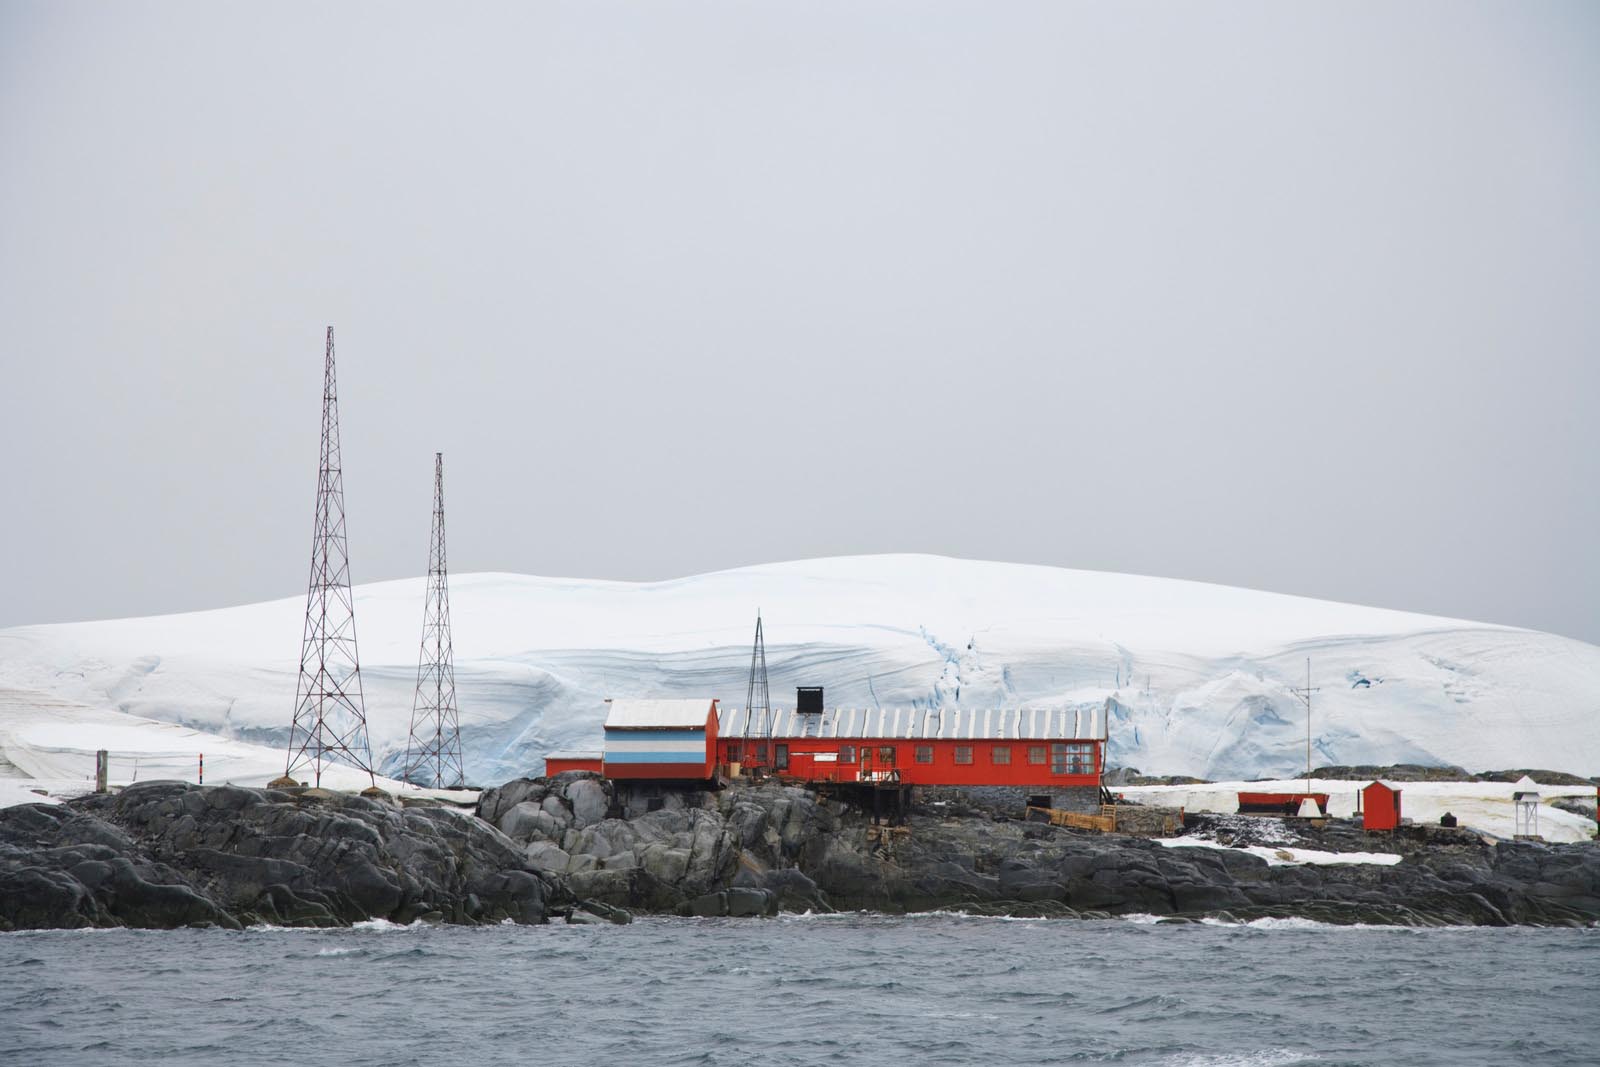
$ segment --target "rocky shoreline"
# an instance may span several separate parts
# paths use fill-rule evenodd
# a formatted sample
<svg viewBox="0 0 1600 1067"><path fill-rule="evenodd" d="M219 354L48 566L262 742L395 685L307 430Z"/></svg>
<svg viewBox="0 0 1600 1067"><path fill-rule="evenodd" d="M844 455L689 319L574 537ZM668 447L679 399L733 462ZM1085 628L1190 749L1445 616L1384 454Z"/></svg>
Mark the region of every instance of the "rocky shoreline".
<svg viewBox="0 0 1600 1067"><path fill-rule="evenodd" d="M527 866L522 851L496 831L465 813L313 789L293 792L151 781L131 786L114 795L89 796L58 805L25 805L0 810L0 930L121 926L139 928L270 925L328 927L377 918L406 923L420 919L452 923L543 922L557 916L627 919L607 908L586 913L561 882Z"/></svg>
<svg viewBox="0 0 1600 1067"><path fill-rule="evenodd" d="M1224 847L1170 848L1153 840L1073 830L1017 820L999 805L982 803L953 790L927 791L904 828L878 828L857 809L790 786L744 786L717 793L666 794L663 809L628 821L593 817L609 784L580 774L550 780L524 778L483 794L478 811L526 848L531 864L564 878L577 895L633 910L699 915L769 913L775 910L868 910L895 913L943 910L1024 916L1150 914L1177 919L1299 917L1331 922L1418 925L1588 924L1600 920L1600 846L1489 842L1470 832L1420 827L1373 839L1349 823L1302 830L1285 821L1216 816L1191 817L1186 833L1192 840L1225 846L1265 845L1350 853L1377 849L1403 855L1398 864L1273 865L1260 856Z"/></svg>
<svg viewBox="0 0 1600 1067"><path fill-rule="evenodd" d="M373 918L467 924L626 921L630 914L760 916L785 911L872 910L891 914L943 910L1023 916L1157 915L1174 921L1300 917L1329 922L1413 925L1587 925L1600 921L1600 846L1494 842L1470 832L1420 827L1374 839L1339 821L1316 830L1278 821L1209 816L1188 819L1189 848L1020 821L1004 808L949 791L924 794L904 827L879 827L854 807L795 787L743 784L718 792L666 792L654 812L623 820L608 781L573 772L553 779L520 779L483 793L476 813L315 790L285 791L151 781L111 795L0 810L0 930L102 926L338 926ZM1401 854L1393 865L1275 863L1239 848L1254 845L1259 853L1300 848L1329 852L1381 851Z"/></svg>

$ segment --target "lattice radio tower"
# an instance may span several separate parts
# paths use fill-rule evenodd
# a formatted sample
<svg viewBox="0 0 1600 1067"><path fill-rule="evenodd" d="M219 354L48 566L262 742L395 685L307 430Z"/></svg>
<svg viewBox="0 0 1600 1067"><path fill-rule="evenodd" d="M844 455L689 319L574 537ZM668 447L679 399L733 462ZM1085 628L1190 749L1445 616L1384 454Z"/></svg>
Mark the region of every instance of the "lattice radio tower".
<svg viewBox="0 0 1600 1067"><path fill-rule="evenodd" d="M766 660L764 646L762 619L758 612L746 700L746 737L760 737L760 746L745 745L757 758L749 761L753 767L759 768L767 762L767 748L770 742L772 725Z"/></svg>
<svg viewBox="0 0 1600 1067"><path fill-rule="evenodd" d="M403 778L414 785L459 786L464 780L454 682L452 642L449 615L443 494L442 453L435 453L434 497L428 583L424 608L424 620L416 690Z"/></svg>
<svg viewBox="0 0 1600 1067"><path fill-rule="evenodd" d="M333 328L329 326L326 337L320 464L310 576L296 701L284 778L292 781L296 773L309 764L318 787L325 762L336 759L366 772L375 788L359 667L347 545L337 404Z"/></svg>

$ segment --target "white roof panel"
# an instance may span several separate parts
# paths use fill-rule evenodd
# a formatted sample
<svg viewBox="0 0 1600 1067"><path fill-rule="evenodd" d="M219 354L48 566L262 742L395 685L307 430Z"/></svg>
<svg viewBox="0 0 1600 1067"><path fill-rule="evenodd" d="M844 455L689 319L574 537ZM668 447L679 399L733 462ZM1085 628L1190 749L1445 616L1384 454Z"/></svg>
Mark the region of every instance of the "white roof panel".
<svg viewBox="0 0 1600 1067"><path fill-rule="evenodd" d="M1050 740L1099 739L1102 720L1096 707L997 709L965 708L830 708L818 715L802 715L790 708L773 708L771 738L802 738L806 737L892 739L926 738L949 739ZM743 708L728 708L721 710L721 736L733 738L756 738L763 736L760 721L748 722Z"/></svg>
<svg viewBox="0 0 1600 1067"><path fill-rule="evenodd" d="M717 701L710 698L692 698L688 699L618 699L611 701L604 725L604 729L703 729L709 713L716 709Z"/></svg>

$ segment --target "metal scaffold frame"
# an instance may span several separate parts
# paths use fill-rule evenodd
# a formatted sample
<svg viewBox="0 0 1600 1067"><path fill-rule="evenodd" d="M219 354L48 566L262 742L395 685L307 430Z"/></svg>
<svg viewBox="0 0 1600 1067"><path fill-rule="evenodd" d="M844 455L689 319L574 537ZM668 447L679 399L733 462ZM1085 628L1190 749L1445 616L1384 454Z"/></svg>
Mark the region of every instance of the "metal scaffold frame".
<svg viewBox="0 0 1600 1067"><path fill-rule="evenodd" d="M762 619L758 612L745 706L746 716L746 736L760 737L758 744L744 754L746 765L758 770L770 764L771 758L770 750L772 722Z"/></svg>
<svg viewBox="0 0 1600 1067"><path fill-rule="evenodd" d="M453 670L453 648L450 628L443 493L442 453L435 453L434 500L427 587L417 681L403 778L412 785L436 787L461 786L464 780Z"/></svg>
<svg viewBox="0 0 1600 1067"><path fill-rule="evenodd" d="M338 416L333 327L327 327L320 457L309 584L295 706L284 777L291 780L304 766L312 767L314 783L320 787L324 764L335 758L365 772L375 787L360 674L348 553Z"/></svg>

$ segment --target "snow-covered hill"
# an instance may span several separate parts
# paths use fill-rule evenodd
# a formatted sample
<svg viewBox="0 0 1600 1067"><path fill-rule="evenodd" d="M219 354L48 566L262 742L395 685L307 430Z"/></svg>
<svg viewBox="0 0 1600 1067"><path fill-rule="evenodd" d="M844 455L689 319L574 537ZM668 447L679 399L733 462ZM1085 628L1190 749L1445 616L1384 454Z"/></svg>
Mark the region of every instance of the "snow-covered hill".
<svg viewBox="0 0 1600 1067"><path fill-rule="evenodd" d="M1312 729L1317 763L1449 762L1475 769L1535 766L1590 774L1600 768L1600 647L1542 633L1175 580L921 556L871 556L776 564L643 584L486 574L454 575L451 586L458 688L468 778L489 784L539 769L544 751L595 745L607 696L704 695L742 704L755 611L763 611L774 700L801 684L825 685L829 703L844 706L1111 706L1111 759L1153 773L1184 773L1213 778L1291 774L1305 766L1305 715L1289 687L1303 684L1308 656L1318 692ZM284 744L293 703L303 602L288 600L166 617L0 630L0 687L273 746ZM373 747L385 769L394 769L404 748L415 676L424 584L419 578L358 587L357 620Z"/></svg>

